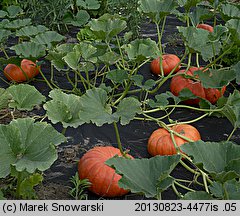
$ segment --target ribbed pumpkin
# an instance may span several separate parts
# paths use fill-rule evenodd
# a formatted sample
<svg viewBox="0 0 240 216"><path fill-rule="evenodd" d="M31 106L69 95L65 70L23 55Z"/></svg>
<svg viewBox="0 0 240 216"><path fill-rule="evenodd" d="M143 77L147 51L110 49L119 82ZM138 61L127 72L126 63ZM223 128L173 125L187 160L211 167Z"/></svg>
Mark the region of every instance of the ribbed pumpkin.
<svg viewBox="0 0 240 216"><path fill-rule="evenodd" d="M164 75L168 75L180 61L180 60L177 55L171 54L165 54L163 55L162 56L162 63ZM160 75L161 74L160 67L160 58L158 57L159 58L155 59L152 61L150 66L152 73L156 75ZM178 66L175 70L174 72L177 72L180 68L180 66Z"/></svg>
<svg viewBox="0 0 240 216"><path fill-rule="evenodd" d="M169 131L163 128L159 128L152 133L148 141L148 150L149 154L153 156L160 155L172 155L177 153ZM181 124L183 125L175 125L170 129L188 138L193 141L196 141L201 139L199 131L194 127L190 125L186 124ZM176 135L174 135L174 136L177 146L181 146L183 144L189 142L184 139Z"/></svg>
<svg viewBox="0 0 240 216"><path fill-rule="evenodd" d="M120 174L116 174L114 169L106 165L104 162L116 155L121 156L120 150L114 147L110 146L101 146L99 147L95 147L83 155L78 164L78 171L80 179L88 179L92 184L89 190L98 195L104 197L111 197L122 196L128 193L129 191L123 189L118 186L118 182L121 178ZM132 158L129 154L128 156Z"/></svg>
<svg viewBox="0 0 240 216"><path fill-rule="evenodd" d="M36 63L32 62L32 61L27 59L23 59L21 62L21 63L20 67L14 64L8 64L4 69L4 74L5 76L8 80L18 82L18 83L26 81L33 78L34 77L39 74L39 72L40 66L37 66Z"/></svg>
<svg viewBox="0 0 240 216"><path fill-rule="evenodd" d="M203 98L207 100L213 104L215 104L218 100L224 93L226 89L225 85L221 90L213 88L204 88L201 83L202 82L183 77L182 74L183 74L185 70L181 70L177 72L177 74L171 80L170 87L170 91L174 94L172 95L178 96L181 90L185 88L189 89L193 94L201 98ZM187 75L193 76L195 71L203 69L203 68L192 67L186 72L186 76ZM198 105L198 104L200 100L198 99L191 99L184 101L185 104L194 105Z"/></svg>

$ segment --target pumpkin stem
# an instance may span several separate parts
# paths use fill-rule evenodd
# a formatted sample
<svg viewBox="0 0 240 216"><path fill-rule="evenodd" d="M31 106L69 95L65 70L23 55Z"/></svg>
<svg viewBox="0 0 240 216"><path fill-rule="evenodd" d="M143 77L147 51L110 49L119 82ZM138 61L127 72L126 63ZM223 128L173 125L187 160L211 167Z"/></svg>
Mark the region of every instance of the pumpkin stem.
<svg viewBox="0 0 240 216"><path fill-rule="evenodd" d="M115 131L117 141L118 147L122 155L125 157L126 155L123 150L120 138L119 131L117 125L118 124L114 121L113 123Z"/></svg>

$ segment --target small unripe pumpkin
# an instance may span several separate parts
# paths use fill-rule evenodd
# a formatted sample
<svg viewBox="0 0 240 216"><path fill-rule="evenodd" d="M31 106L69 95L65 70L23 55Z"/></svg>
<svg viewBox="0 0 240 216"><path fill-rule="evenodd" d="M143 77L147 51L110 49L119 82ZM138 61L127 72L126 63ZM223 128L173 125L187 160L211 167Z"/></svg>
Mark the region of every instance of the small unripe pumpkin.
<svg viewBox="0 0 240 216"><path fill-rule="evenodd" d="M105 197L111 197L122 196L128 193L130 191L122 189L118 186L118 182L121 178L120 174L115 173L114 169L106 165L104 162L116 155L121 156L121 153L119 149L111 146L98 146L100 147L95 147L87 152L83 156L79 161L78 166L78 171L80 179L88 179L91 183L89 190L94 193L100 196ZM130 158L134 158L132 156L128 155Z"/></svg>
<svg viewBox="0 0 240 216"><path fill-rule="evenodd" d="M163 128L159 128L152 133L148 141L148 150L149 154L153 156L160 155L173 155L177 153L176 149L172 140L171 135L169 131ZM175 125L170 129L188 138L193 141L196 141L201 139L201 137L199 131L194 127L190 125L186 124L181 124L183 125ZM175 143L176 141L177 146L181 146L183 144L189 142L184 139L176 135L174 135Z"/></svg>
<svg viewBox="0 0 240 216"><path fill-rule="evenodd" d="M162 63L164 75L168 75L180 61L180 60L177 55L171 54L165 54L163 55L162 56ZM153 74L157 75L161 75L160 66L160 57L157 57L159 58L153 60L151 63L150 67ZM180 68L180 66L178 66L175 70L174 72L177 72Z"/></svg>

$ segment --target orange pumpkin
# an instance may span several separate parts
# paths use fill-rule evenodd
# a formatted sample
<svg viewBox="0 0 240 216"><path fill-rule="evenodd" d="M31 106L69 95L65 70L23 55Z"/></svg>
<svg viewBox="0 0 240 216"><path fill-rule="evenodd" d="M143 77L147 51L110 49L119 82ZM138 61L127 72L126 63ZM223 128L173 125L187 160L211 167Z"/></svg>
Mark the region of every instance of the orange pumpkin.
<svg viewBox="0 0 240 216"><path fill-rule="evenodd" d="M206 30L210 32L213 32L214 31L213 27L207 24L199 24L195 27L200 28Z"/></svg>
<svg viewBox="0 0 240 216"><path fill-rule="evenodd" d="M180 60L176 55L172 54L164 54L166 55L162 55L162 63L164 75L168 75L173 69L180 61ZM150 67L153 74L157 75L161 75L160 68L160 57L157 57L159 58L153 60L151 63ZM180 66L178 66L175 70L174 72L177 72L180 68Z"/></svg>
<svg viewBox="0 0 240 216"><path fill-rule="evenodd" d="M218 100L224 93L226 89L226 85L221 89L209 88L205 88L203 87L201 82L196 80L191 80L193 79L182 77L182 73L183 75L185 70L180 70L172 79L170 85L170 91L174 94L172 95L178 96L180 92L181 91L185 88L189 89L193 94L199 97L207 100L213 104L215 104ZM204 69L201 67L199 68L195 67L191 67L186 73L186 75L194 76L194 71L200 70ZM198 105L200 101L199 99L190 99L183 102L186 104L191 105Z"/></svg>
<svg viewBox="0 0 240 216"><path fill-rule="evenodd" d="M114 169L106 165L104 162L116 155L121 156L120 150L111 146L104 146L106 147L100 146L102 147L95 147L87 152L80 160L78 164L78 171L80 179L88 179L91 183L90 191L100 196L105 197L111 197L122 196L128 193L129 191L123 189L118 186L118 182L121 178L120 174L116 174ZM128 156L132 158L129 154Z"/></svg>
<svg viewBox="0 0 240 216"><path fill-rule="evenodd" d="M38 66L36 66L36 64L30 60L26 59L22 59L20 67L14 64L9 64L5 67L4 72L5 77L9 80L12 81L12 80L19 83L22 82L26 81L33 78L34 77L39 74L39 71L40 67Z"/></svg>
<svg viewBox="0 0 240 216"><path fill-rule="evenodd" d="M177 153L176 149L173 142L169 131L163 128L159 128L152 133L148 141L148 150L149 154L153 156L160 155L173 155ZM199 131L194 127L190 125L186 124L181 124L183 125L175 125L170 129L188 138L193 141L196 141L201 139L201 137ZM174 135L174 136L177 146L181 146L183 144L189 142L184 139L176 135Z"/></svg>

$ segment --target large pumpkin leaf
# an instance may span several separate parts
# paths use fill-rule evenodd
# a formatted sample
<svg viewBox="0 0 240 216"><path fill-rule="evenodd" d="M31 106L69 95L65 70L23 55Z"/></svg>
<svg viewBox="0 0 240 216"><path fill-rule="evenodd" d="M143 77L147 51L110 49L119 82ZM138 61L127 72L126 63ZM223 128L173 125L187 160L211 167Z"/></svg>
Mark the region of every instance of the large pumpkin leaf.
<svg viewBox="0 0 240 216"><path fill-rule="evenodd" d="M11 47L11 49L15 51L18 56L25 58L33 58L37 59L44 56L46 53L46 47L44 45L35 43L36 42L22 42L24 43L20 43Z"/></svg>
<svg viewBox="0 0 240 216"><path fill-rule="evenodd" d="M110 79L112 82L117 83L121 83L121 84L126 80L128 79L128 75L127 71L119 69L114 69L116 70L112 70L108 72L106 78Z"/></svg>
<svg viewBox="0 0 240 216"><path fill-rule="evenodd" d="M240 83L240 60L238 63L231 67L231 69L235 71L236 75L236 81L239 85Z"/></svg>
<svg viewBox="0 0 240 216"><path fill-rule="evenodd" d="M156 85L156 83L153 79L149 79L144 82L144 77L142 75L138 74L134 75L131 76L131 80L135 81L134 82L134 86L135 85L139 87L144 90L149 90Z"/></svg>
<svg viewBox="0 0 240 216"><path fill-rule="evenodd" d="M192 22L194 26L195 26L205 19L207 18L211 18L212 16L212 15L208 9L201 7L197 7L189 14L191 15L189 15Z"/></svg>
<svg viewBox="0 0 240 216"><path fill-rule="evenodd" d="M127 97L129 98L124 98L119 104L117 108L117 110L114 114L115 116L120 117L120 122L122 125L126 125L132 120L133 120L136 114L141 112L141 104L137 99L132 97Z"/></svg>
<svg viewBox="0 0 240 216"><path fill-rule="evenodd" d="M222 46L220 42L218 41L211 41L209 35L210 37L210 33L208 31L190 26L191 27L187 27L177 26L178 30L183 36L187 46L189 47L191 51L198 52L202 55L204 61L207 61L215 56L219 54Z"/></svg>
<svg viewBox="0 0 240 216"><path fill-rule="evenodd" d="M63 59L67 64L68 66L74 70L78 70L79 66L79 62L81 57L80 53L76 51L71 51L73 52L69 52L65 57L64 55Z"/></svg>
<svg viewBox="0 0 240 216"><path fill-rule="evenodd" d="M117 15L104 14L103 16L102 16L97 19L92 19L89 23L88 25L98 39L106 41L110 41L111 39L112 38L117 35L127 27L127 23L126 22L121 16Z"/></svg>
<svg viewBox="0 0 240 216"><path fill-rule="evenodd" d="M8 23L5 27L5 28L10 29L19 29L23 27L31 24L31 19L27 18L28 19L18 19L8 22Z"/></svg>
<svg viewBox="0 0 240 216"><path fill-rule="evenodd" d="M79 44L75 45L74 50L76 50L79 54L80 52L81 56L85 59L83 60L89 61L93 63L96 63L97 62L96 51L97 53L97 48L91 44L86 42L80 42Z"/></svg>
<svg viewBox="0 0 240 216"><path fill-rule="evenodd" d="M118 173L123 176L118 183L121 188L129 189L133 193L143 193L147 197L157 197L159 180L163 181L164 178L161 178L161 176L168 177L171 172L180 161L180 155L175 155L173 156L156 156L149 159L132 159L132 160L119 157L112 158L106 161L106 164L113 167L116 171Z"/></svg>
<svg viewBox="0 0 240 216"><path fill-rule="evenodd" d="M10 30L0 29L0 43L1 43L5 40L12 34Z"/></svg>
<svg viewBox="0 0 240 216"><path fill-rule="evenodd" d="M42 25L37 25L39 26L26 26L16 31L16 36L23 37L28 37L36 35L40 33L42 33L48 30L48 28Z"/></svg>
<svg viewBox="0 0 240 216"><path fill-rule="evenodd" d="M19 15L19 14L23 12L22 8L18 6L14 5L9 5L11 6L8 6L6 10L8 13L8 17L10 18L14 18Z"/></svg>
<svg viewBox="0 0 240 216"><path fill-rule="evenodd" d="M6 11L0 10L0 18L3 18L7 16L8 14Z"/></svg>
<svg viewBox="0 0 240 216"><path fill-rule="evenodd" d="M53 99L44 104L43 108L47 111L47 115L51 122L55 124L59 122L61 122L64 128L71 127L77 128L78 126L83 124L84 123L79 117L79 107L81 106L80 97L72 94L67 94L63 92L60 90L54 89L49 93L49 97Z"/></svg>
<svg viewBox="0 0 240 216"><path fill-rule="evenodd" d="M10 103L9 102L9 107L14 108L21 110L31 110L35 107L33 106L39 105L43 102L45 101L45 96L44 96L33 86L26 84L21 84L17 85L13 85L8 88L7 91L12 97Z"/></svg>
<svg viewBox="0 0 240 216"><path fill-rule="evenodd" d="M70 22L71 25L79 27L85 25L88 21L90 18L90 17L89 13L85 10L79 10L75 17Z"/></svg>
<svg viewBox="0 0 240 216"><path fill-rule="evenodd" d="M210 190L213 195L219 199L230 200L239 200L240 198L240 182L235 179L231 180L230 180L223 183L217 182L212 182L214 183L210 186Z"/></svg>
<svg viewBox="0 0 240 216"><path fill-rule="evenodd" d="M11 94L10 96L9 94L5 89L1 88L0 89L0 110L7 107L8 105L9 99L11 98Z"/></svg>
<svg viewBox="0 0 240 216"><path fill-rule="evenodd" d="M155 22L160 22L161 19L171 13L177 6L177 2L174 0L140 0L139 3L139 10L145 14L149 17Z"/></svg>
<svg viewBox="0 0 240 216"><path fill-rule="evenodd" d="M234 5L229 3L227 4L222 4L221 7L221 12L225 15L231 18L240 18L240 11L239 7L236 6L238 5Z"/></svg>
<svg viewBox="0 0 240 216"><path fill-rule="evenodd" d="M80 98L79 115L79 117L83 122L88 123L92 122L98 126L101 126L106 123L110 124L114 122L116 119L112 114L112 110L111 106L107 103L108 98L107 93L106 91L100 88L92 88L94 89L87 90L85 94Z"/></svg>
<svg viewBox="0 0 240 216"><path fill-rule="evenodd" d="M46 31L46 32L39 34L32 39L32 43L33 42L40 44L45 45L50 49L53 47L54 43L56 43L62 41L65 37L54 31Z"/></svg>
<svg viewBox="0 0 240 216"><path fill-rule="evenodd" d="M233 178L240 177L240 169L236 167L239 165L240 157L240 146L237 145L231 142L222 142L218 143L216 142L212 142L196 141L198 142L189 143L189 145L183 145L179 148L188 155L193 157L193 162L196 164L203 164L203 168L210 173L213 177L219 181L224 182Z"/></svg>
<svg viewBox="0 0 240 216"><path fill-rule="evenodd" d="M76 3L76 5L82 7L83 9L90 10L96 10L100 8L100 6L101 6L99 1L97 0L77 0Z"/></svg>
<svg viewBox="0 0 240 216"><path fill-rule="evenodd" d="M236 76L236 74L234 70L220 70L210 69L204 72L200 70L199 71L195 71L194 74L198 75L201 82L205 88L221 88L224 86L228 85L230 81L234 80Z"/></svg>
<svg viewBox="0 0 240 216"><path fill-rule="evenodd" d="M157 45L155 41L154 41L149 38L145 39L137 39L133 41L129 44L124 46L124 50L125 49L130 60L133 60L142 61L148 58L155 58L158 56L159 50Z"/></svg>
<svg viewBox="0 0 240 216"><path fill-rule="evenodd" d="M197 191L195 192L190 192L186 193L182 199L183 200L213 200L213 197L208 193L204 191Z"/></svg>
<svg viewBox="0 0 240 216"><path fill-rule="evenodd" d="M240 39L240 19L232 19L226 22L226 27L228 27L229 28L231 33L232 33L234 39L239 45L240 41L239 43Z"/></svg>
<svg viewBox="0 0 240 216"><path fill-rule="evenodd" d="M57 153L55 145L58 145L66 140L64 136L56 131L53 127L45 122L37 122L35 123L33 119L29 118L20 119L14 120L8 125L0 125L0 144L1 148L0 155L0 178L6 177L10 172L11 166L15 166L16 170L20 172L25 170L31 174L37 170L43 171L49 168L57 158Z"/></svg>
<svg viewBox="0 0 240 216"><path fill-rule="evenodd" d="M223 97L219 99L218 104L219 107L223 107L223 109L220 113L224 116L228 118L228 119L234 127L235 128L236 128L240 127L240 92L236 90L226 98Z"/></svg>

